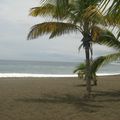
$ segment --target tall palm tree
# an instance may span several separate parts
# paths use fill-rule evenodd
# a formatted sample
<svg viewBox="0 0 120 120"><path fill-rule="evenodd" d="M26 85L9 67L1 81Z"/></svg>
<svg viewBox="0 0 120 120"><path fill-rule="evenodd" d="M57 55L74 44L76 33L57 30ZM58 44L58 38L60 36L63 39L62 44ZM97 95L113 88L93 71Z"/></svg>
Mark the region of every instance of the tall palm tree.
<svg viewBox="0 0 120 120"><path fill-rule="evenodd" d="M103 32L102 37L98 36L100 37L99 40L95 41L96 42L100 44L105 45L109 47L111 47L117 50L115 53L110 54L103 56L101 56L95 59L92 63L91 68L91 72L93 73L97 72L98 69L102 66L118 59L120 59L120 38L119 40L120 36L120 0L102 0L99 5L98 8L102 11L103 11L105 15L105 19L107 20L107 24L114 29L112 30L117 32L115 34L115 36L109 31L106 32L110 35L106 35L108 36L106 40L106 36ZM79 67L78 65L78 69L75 70L79 70ZM105 8L108 7L108 9Z"/></svg>
<svg viewBox="0 0 120 120"><path fill-rule="evenodd" d="M112 40L112 42L110 41L106 41L105 44L106 45L109 47L111 47L115 49L117 51L114 53L110 54L102 56L101 56L97 58L92 62L91 69L92 72L96 72L101 66L102 68L102 66L114 61L118 60L120 57L120 41L116 39L117 40Z"/></svg>
<svg viewBox="0 0 120 120"><path fill-rule="evenodd" d="M93 39L97 39L96 40L91 42L96 43L101 45L105 45L109 47L111 47L117 50L117 51L120 50L120 42L115 36L113 33L105 29L105 30L99 28L99 32L98 30L97 34L98 35L92 34L94 35L93 38ZM115 60L116 60L119 56L120 58L119 53L115 53L115 54L108 55L99 57L98 58L94 60L92 59L90 66L91 66L90 72L91 76L92 81L93 79L94 85L97 85L96 76L96 74L97 70L103 65L108 63L106 62L109 62ZM79 65L79 67L78 65L74 71L74 73L79 73L77 74L81 73L82 74L86 72L85 70L86 66L85 62L83 65L83 63Z"/></svg>
<svg viewBox="0 0 120 120"><path fill-rule="evenodd" d="M55 21L44 22L33 26L30 31L28 35L28 39L33 39L45 34L51 33L50 36L50 38L52 38L56 36L60 36L60 35L72 32L76 32L76 31L80 32L83 36L82 40L82 44L85 50L86 58L86 77L87 91L87 95L90 96L91 90L90 68L90 57L92 54L92 42L96 40L98 35L99 35L99 30L101 29L99 25L105 24L104 16L102 14L98 9L97 7L99 2L101 2L101 0L86 0L88 1L82 0L53 0L53 4L49 3L49 0L43 0L43 2L42 6L35 7L31 9L30 14L31 15L35 17L38 16L49 16L55 19L53 20Z"/></svg>
<svg viewBox="0 0 120 120"><path fill-rule="evenodd" d="M113 28L113 31L115 31L115 37L113 34L113 39L109 39L106 41L105 39L105 41L102 39L98 41L97 42L101 44L106 45L106 46L114 48L117 51L114 53L102 56L99 57L94 60L92 65L91 68L92 72L95 72L102 66L116 60L120 58L120 0L102 0L100 6L99 4L99 9L100 9L104 12L107 22L109 25L109 26ZM108 7L108 9L105 8Z"/></svg>

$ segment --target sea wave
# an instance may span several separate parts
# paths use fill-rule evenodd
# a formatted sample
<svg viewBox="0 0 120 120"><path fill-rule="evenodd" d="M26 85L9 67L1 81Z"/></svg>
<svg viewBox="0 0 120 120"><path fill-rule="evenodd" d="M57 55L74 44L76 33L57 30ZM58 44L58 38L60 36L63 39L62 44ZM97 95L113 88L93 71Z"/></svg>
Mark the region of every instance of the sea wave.
<svg viewBox="0 0 120 120"><path fill-rule="evenodd" d="M31 74L27 73L29 74L25 73L0 73L0 77L77 77L77 75L75 74L71 75L73 74L64 74L66 75L62 74Z"/></svg>
<svg viewBox="0 0 120 120"><path fill-rule="evenodd" d="M78 77L78 75L76 74L31 74L27 73L29 74L23 73L0 73L0 78L13 77ZM97 73L97 76L105 76L116 75L120 75L120 73Z"/></svg>
<svg viewBox="0 0 120 120"><path fill-rule="evenodd" d="M97 73L97 76L107 76L116 75L120 75L120 73Z"/></svg>
<svg viewBox="0 0 120 120"><path fill-rule="evenodd" d="M109 63L112 65L120 65L120 61L119 63L115 62Z"/></svg>

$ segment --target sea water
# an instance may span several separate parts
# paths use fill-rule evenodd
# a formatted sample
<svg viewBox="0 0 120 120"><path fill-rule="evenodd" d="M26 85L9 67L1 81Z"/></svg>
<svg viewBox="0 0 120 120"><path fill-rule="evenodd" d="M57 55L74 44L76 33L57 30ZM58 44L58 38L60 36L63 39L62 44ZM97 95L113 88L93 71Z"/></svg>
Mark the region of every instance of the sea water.
<svg viewBox="0 0 120 120"><path fill-rule="evenodd" d="M23 61L7 60L0 60L0 77L77 77L77 75L73 73L74 69L81 63L78 62L59 62L43 61ZM120 74L120 63L111 63L99 69L99 72L98 70L97 75L115 75Z"/></svg>

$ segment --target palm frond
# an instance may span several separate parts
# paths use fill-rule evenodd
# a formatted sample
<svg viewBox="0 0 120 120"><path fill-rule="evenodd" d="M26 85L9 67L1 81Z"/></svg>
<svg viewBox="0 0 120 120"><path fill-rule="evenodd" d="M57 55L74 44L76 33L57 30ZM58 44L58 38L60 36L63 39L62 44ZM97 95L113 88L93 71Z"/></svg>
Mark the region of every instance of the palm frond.
<svg viewBox="0 0 120 120"><path fill-rule="evenodd" d="M113 0L112 5L109 7L108 12L109 13L111 13L116 16L113 17L117 17L119 20L120 16L120 0Z"/></svg>
<svg viewBox="0 0 120 120"><path fill-rule="evenodd" d="M104 29L106 30L99 28L101 27L94 26L91 33L92 34L93 42L96 43L103 45L105 45L109 47L111 47L118 50L119 49L120 51L120 41L115 37L113 33L108 30Z"/></svg>
<svg viewBox="0 0 120 120"><path fill-rule="evenodd" d="M118 53L108 54L110 55L101 56L96 59L92 62L91 68L92 72L94 72L95 73L98 69L104 65L116 60L119 58L120 58L120 52L116 52Z"/></svg>
<svg viewBox="0 0 120 120"><path fill-rule="evenodd" d="M119 39L120 37L120 29L118 32L117 39Z"/></svg>
<svg viewBox="0 0 120 120"><path fill-rule="evenodd" d="M43 22L45 23L38 24L33 26L30 31L27 38L29 39L33 39L37 38L42 35L44 34L48 34L51 33L50 38L52 38L56 36L59 36L63 34L67 34L66 33L78 31L78 27L75 25L70 23L56 22Z"/></svg>
<svg viewBox="0 0 120 120"><path fill-rule="evenodd" d="M116 23L116 25L120 24L120 0L102 0L100 6L99 4L99 9L103 11L104 11L105 14L107 19L110 24L111 25L115 25Z"/></svg>
<svg viewBox="0 0 120 120"><path fill-rule="evenodd" d="M120 15L119 18L117 18L118 16L116 18L116 14L115 12L113 16L110 12L109 15L108 13L105 17L107 21L108 25L115 26L119 27L120 25Z"/></svg>
<svg viewBox="0 0 120 120"><path fill-rule="evenodd" d="M80 63L75 69L73 72L73 73L77 73L82 70L82 71L86 69L86 64L84 63Z"/></svg>
<svg viewBox="0 0 120 120"><path fill-rule="evenodd" d="M99 24L97 23L104 24L106 25L106 20L102 12L100 12L100 11L97 7L96 5L90 5L89 7L85 9L85 11L83 15L83 18L94 23L94 24L96 23Z"/></svg>
<svg viewBox="0 0 120 120"><path fill-rule="evenodd" d="M83 43L81 43L78 49L79 53L82 47L83 47Z"/></svg>
<svg viewBox="0 0 120 120"><path fill-rule="evenodd" d="M109 31L107 30L103 32L100 36L98 41L97 42L102 45L107 45L105 46L111 47L115 49L120 50L120 41L112 34L113 33Z"/></svg>
<svg viewBox="0 0 120 120"><path fill-rule="evenodd" d="M52 15L52 17L55 13L56 6L51 4L46 4L46 5L38 7L31 8L30 11L29 15L32 16L37 17L35 16L48 15Z"/></svg>

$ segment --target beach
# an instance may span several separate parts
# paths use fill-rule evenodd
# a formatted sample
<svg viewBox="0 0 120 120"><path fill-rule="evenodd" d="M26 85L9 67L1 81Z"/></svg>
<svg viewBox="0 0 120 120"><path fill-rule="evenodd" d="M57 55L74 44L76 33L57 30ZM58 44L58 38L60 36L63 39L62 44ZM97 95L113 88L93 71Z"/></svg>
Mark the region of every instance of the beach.
<svg viewBox="0 0 120 120"><path fill-rule="evenodd" d="M108 76L98 77L98 86L92 86L92 97L90 100L86 99L83 97L86 90L85 82L76 78L72 77L60 78L34 78L30 77L16 78L0 78L0 120L119 120L120 118L120 75L115 75L117 76Z"/></svg>

